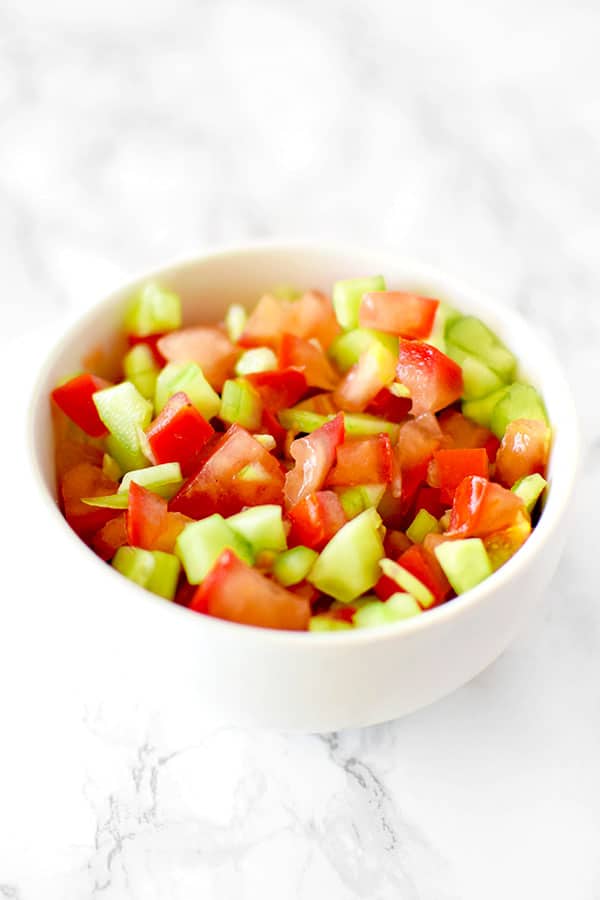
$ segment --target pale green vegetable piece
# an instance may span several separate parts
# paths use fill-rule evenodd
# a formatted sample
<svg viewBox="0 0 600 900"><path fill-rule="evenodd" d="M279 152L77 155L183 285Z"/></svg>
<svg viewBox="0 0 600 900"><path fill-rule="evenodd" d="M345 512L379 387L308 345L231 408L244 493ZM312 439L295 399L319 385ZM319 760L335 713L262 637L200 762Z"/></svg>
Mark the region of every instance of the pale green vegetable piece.
<svg viewBox="0 0 600 900"><path fill-rule="evenodd" d="M175 551L183 566L190 584L199 584L213 567L223 550L229 548L243 561L249 565L253 564L254 559L250 544L232 528L220 514L215 514L206 518L187 525L176 540Z"/></svg>
<svg viewBox="0 0 600 900"><path fill-rule="evenodd" d="M431 591L418 579L413 574L397 563L390 559L386 558L381 560L380 566L382 573L391 579L404 591L412 595L419 603L421 607L427 608L433 605L435 598Z"/></svg>
<svg viewBox="0 0 600 900"><path fill-rule="evenodd" d="M229 339L233 344L237 343L244 330L248 316L246 309L242 305L236 304L231 304L228 309L225 318L225 326Z"/></svg>
<svg viewBox="0 0 600 900"><path fill-rule="evenodd" d="M468 538L468 539L448 541L439 544L434 551L439 562L448 580L458 595L474 587L492 574L492 567L482 540L478 538Z"/></svg>
<svg viewBox="0 0 600 900"><path fill-rule="evenodd" d="M364 293L386 290L385 282L382 276L372 276L374 277L356 278L339 281L334 284L332 300L336 317L341 327L345 330L357 328L359 324L359 311Z"/></svg>
<svg viewBox="0 0 600 900"><path fill-rule="evenodd" d="M370 507L342 527L325 546L306 579L319 590L342 602L349 603L374 586L379 577L379 562L384 554L380 517L374 509Z"/></svg>
<svg viewBox="0 0 600 900"><path fill-rule="evenodd" d="M513 485L512 491L522 499L528 512L532 513L537 501L547 486L547 481L538 473L534 473L521 479Z"/></svg>
<svg viewBox="0 0 600 900"><path fill-rule="evenodd" d="M141 337L167 332L181 327L182 319L181 302L179 296L154 282L149 282L143 286L131 300L125 318L125 330L130 334Z"/></svg>
<svg viewBox="0 0 600 900"><path fill-rule="evenodd" d="M272 349L268 347L255 347L247 350L240 355L235 366L235 374L241 376L268 371L276 370L278 367L278 360L276 355Z"/></svg>
<svg viewBox="0 0 600 900"><path fill-rule="evenodd" d="M226 519L227 525L248 542L255 554L265 550L284 551L288 547L283 522L281 506L274 504L265 504L246 509Z"/></svg>
<svg viewBox="0 0 600 900"><path fill-rule="evenodd" d="M272 571L275 578L285 587L301 582L306 578L312 568L318 557L318 553L310 548L300 545L280 553L274 562Z"/></svg>
<svg viewBox="0 0 600 900"><path fill-rule="evenodd" d="M414 543L422 543L427 535L431 533L439 533L441 530L437 519L430 513L426 510L422 508L418 512L406 532L407 537Z"/></svg>
<svg viewBox="0 0 600 900"><path fill-rule="evenodd" d="M176 462L162 464L128 472L124 477L119 487L119 493L128 493L130 485L133 482L168 499L176 493L183 481L180 464Z"/></svg>
<svg viewBox="0 0 600 900"><path fill-rule="evenodd" d="M138 434L138 428L144 429L149 425L152 415L152 405L139 392L131 382L125 381L114 386L100 390L92 396L100 418L110 432L106 445L109 454L116 460L122 471L143 468L147 461L142 451Z"/></svg>
<svg viewBox="0 0 600 900"><path fill-rule="evenodd" d="M157 379L160 369L154 358L152 351L147 344L141 343L131 348L125 355L123 359L123 368L126 379L132 382L142 396L149 400L154 400Z"/></svg>
<svg viewBox="0 0 600 900"><path fill-rule="evenodd" d="M221 403L219 395L211 386L205 377L200 366L193 362L171 362L164 367L157 378L155 398L155 407L157 414L163 409L170 397L179 392L185 393L191 403L206 420L218 415Z"/></svg>

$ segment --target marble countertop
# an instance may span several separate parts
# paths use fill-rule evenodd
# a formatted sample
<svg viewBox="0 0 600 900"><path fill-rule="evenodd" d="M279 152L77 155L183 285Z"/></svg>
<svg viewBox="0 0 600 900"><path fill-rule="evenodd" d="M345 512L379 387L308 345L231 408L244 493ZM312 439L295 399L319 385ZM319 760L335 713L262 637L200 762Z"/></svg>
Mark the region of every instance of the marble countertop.
<svg viewBox="0 0 600 900"><path fill-rule="evenodd" d="M541 613L498 662L459 692L409 718L361 731L302 737L240 730L144 705L134 707L78 690L79 673L60 664L66 637L51 619L56 583L27 547L28 508L21 496L19 438L3 442L5 516L0 527L8 553L0 610L0 896L4 900L163 900L276 898L350 900L501 900L507 897L583 900L600 898L600 609L596 515L600 481L600 418L597 396L600 373L600 100L600 7L582 0L408 3L268 0L78 3L74 0L3 0L0 4L0 151L1 343L4 384L21 383L32 366L26 348L131 272L209 244L294 235L381 245L450 270L526 314L561 354L580 406L584 444L581 482L567 548ZM22 395L9 390L3 408L22 412Z"/></svg>

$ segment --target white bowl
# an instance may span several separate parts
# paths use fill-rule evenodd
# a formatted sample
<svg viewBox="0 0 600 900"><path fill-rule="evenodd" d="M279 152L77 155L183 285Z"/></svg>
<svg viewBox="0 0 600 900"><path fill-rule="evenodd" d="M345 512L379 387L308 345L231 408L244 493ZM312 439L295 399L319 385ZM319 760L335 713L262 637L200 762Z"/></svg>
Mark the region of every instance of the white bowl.
<svg viewBox="0 0 600 900"><path fill-rule="evenodd" d="M530 325L515 313L430 268L382 252L303 244L259 245L216 252L152 272L123 287L87 312L50 352L32 398L31 437L35 472L52 526L57 571L47 577L59 580L67 570L75 576L61 583L77 593L87 621L105 625L105 633L122 638L127 650L121 663L121 678L143 685L157 679L175 692L184 683L197 705L189 714L215 713L231 722L306 731L320 731L378 723L409 713L455 690L485 668L505 649L540 598L557 565L566 533L565 518L573 488L577 459L577 422L570 391L557 361ZM522 362L522 373L542 391L553 427L554 438L549 473L550 488L540 522L523 548L502 568L475 589L415 619L378 629L323 634L284 632L249 627L199 615L144 592L100 561L65 524L56 504L48 394L60 377L78 368L85 352L119 332L125 301L138 284L152 277L181 294L186 323L217 322L230 302L252 303L273 284L286 283L329 291L334 280L382 272L389 287L411 289L448 299L463 312L476 314L497 331ZM70 638L93 643L94 627Z"/></svg>

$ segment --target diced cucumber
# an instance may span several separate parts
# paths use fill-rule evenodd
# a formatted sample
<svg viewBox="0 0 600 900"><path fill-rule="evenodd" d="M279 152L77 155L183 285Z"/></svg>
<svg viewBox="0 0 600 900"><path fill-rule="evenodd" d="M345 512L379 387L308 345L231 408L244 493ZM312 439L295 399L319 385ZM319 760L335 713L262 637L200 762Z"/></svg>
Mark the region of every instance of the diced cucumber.
<svg viewBox="0 0 600 900"><path fill-rule="evenodd" d="M306 579L319 590L342 602L349 603L374 586L379 577L379 562L384 554L381 530L381 519L374 509L370 507L342 527L325 546Z"/></svg>
<svg viewBox="0 0 600 900"><path fill-rule="evenodd" d="M491 393L498 390L504 386L502 379L478 358L447 342L446 354L461 366L463 377L463 397L466 401L487 396Z"/></svg>
<svg viewBox="0 0 600 900"><path fill-rule="evenodd" d="M517 362L515 357L499 338L479 319L473 316L465 316L457 319L447 326L446 336L447 342L456 346L481 360L506 383L511 381L515 374Z"/></svg>
<svg viewBox="0 0 600 900"><path fill-rule="evenodd" d="M244 467L234 476L236 481L264 483L269 482L272 476L264 467L260 462L252 462Z"/></svg>
<svg viewBox="0 0 600 900"><path fill-rule="evenodd" d="M366 328L356 328L336 337L328 349L328 354L340 371L344 373L357 363L362 355L376 342L382 345L387 349L397 358L398 354L398 338L392 335Z"/></svg>
<svg viewBox="0 0 600 900"><path fill-rule="evenodd" d="M329 632L351 630L353 626L349 623L340 619L336 619L326 614L312 615L309 621L308 630L312 632Z"/></svg>
<svg viewBox="0 0 600 900"><path fill-rule="evenodd" d="M187 525L176 540L175 551L183 566L190 584L199 584L210 570L224 549L230 548L243 562L253 565L253 556L251 548L247 541L231 528L223 517L216 513L209 517Z"/></svg>
<svg viewBox="0 0 600 900"><path fill-rule="evenodd" d="M170 397L179 392L184 392L192 404L203 417L208 420L214 416L218 415L221 401L219 396L206 379L200 366L193 362L171 362L166 365L160 373L157 380L155 398L155 407L157 414L163 409Z"/></svg>
<svg viewBox="0 0 600 900"><path fill-rule="evenodd" d="M390 392L395 396L401 398L410 398L410 389L405 385L399 382L395 381L388 388Z"/></svg>
<svg viewBox="0 0 600 900"><path fill-rule="evenodd" d="M142 396L149 400L154 401L157 377L160 370L150 347L146 344L140 343L131 348L125 355L123 359L123 367L125 378L133 383Z"/></svg>
<svg viewBox="0 0 600 900"><path fill-rule="evenodd" d="M121 469L117 462L107 452L103 456L102 470L104 475L114 481L119 481L123 474Z"/></svg>
<svg viewBox="0 0 600 900"><path fill-rule="evenodd" d="M509 423L517 419L532 419L541 421L548 425L548 420L542 399L536 389L530 385L518 383L513 383L505 392L493 409L490 421L490 428L498 438L502 438Z"/></svg>
<svg viewBox="0 0 600 900"><path fill-rule="evenodd" d="M421 507L406 532L407 537L414 543L422 543L427 535L431 533L439 533L441 530L437 519L425 509Z"/></svg>
<svg viewBox="0 0 600 900"><path fill-rule="evenodd" d="M437 546L434 552L448 580L457 594L461 594L474 587L492 574L492 567L482 540L478 537L459 540L445 541Z"/></svg>
<svg viewBox="0 0 600 900"><path fill-rule="evenodd" d="M173 554L160 551L151 551L155 564L154 569L149 578L145 586L148 590L168 600L173 600L176 592L179 577L181 569L181 564L177 557Z"/></svg>
<svg viewBox="0 0 600 900"><path fill-rule="evenodd" d="M173 497L183 482L183 478L179 462L162 464L128 472L124 477L117 492L128 494L131 482L133 482L167 499Z"/></svg>
<svg viewBox="0 0 600 900"><path fill-rule="evenodd" d="M462 403L462 413L468 418L480 425L489 428L493 411L496 405L502 398L508 389L506 386L484 397L473 400L466 401Z"/></svg>
<svg viewBox="0 0 600 900"><path fill-rule="evenodd" d="M409 594L398 592L385 601L373 599L361 606L353 616L353 621L356 627L363 628L377 627L385 625L418 615L423 611L415 598Z"/></svg>
<svg viewBox="0 0 600 900"><path fill-rule="evenodd" d="M179 296L161 287L153 281L143 286L130 302L125 319L125 328L128 334L142 337L174 330L181 327L182 319L181 302Z"/></svg>
<svg viewBox="0 0 600 900"><path fill-rule="evenodd" d="M274 449L277 445L275 438L269 433L263 434L254 434L253 436L257 442L261 444L266 450L270 451Z"/></svg>
<svg viewBox="0 0 600 900"><path fill-rule="evenodd" d="M244 351L238 359L234 370L236 375L241 376L262 372L276 370L278 367L278 360L276 355L272 349L268 347L257 347Z"/></svg>
<svg viewBox="0 0 600 900"><path fill-rule="evenodd" d="M521 479L513 485L512 491L522 499L528 512L532 512L539 498L547 486L547 481L538 473L534 473Z"/></svg>
<svg viewBox="0 0 600 900"><path fill-rule="evenodd" d="M174 555L160 551L151 551L129 547L120 547L117 551L112 562L113 567L123 575L148 590L168 600L172 600L175 594L180 571L180 562Z"/></svg>
<svg viewBox="0 0 600 900"><path fill-rule="evenodd" d="M260 396L250 383L242 378L225 380L222 392L219 416L223 421L229 424L236 423L250 431L258 429L261 422L263 406Z"/></svg>
<svg viewBox="0 0 600 900"><path fill-rule="evenodd" d="M445 336L447 329L451 323L462 316L454 307L444 301L440 301L435 315L433 327L430 335L426 342L440 350L443 353L447 353Z"/></svg>
<svg viewBox="0 0 600 900"><path fill-rule="evenodd" d="M229 339L233 344L237 343L244 330L248 316L246 309L241 304L233 304L228 307L225 318L225 326Z"/></svg>
<svg viewBox="0 0 600 900"><path fill-rule="evenodd" d="M276 559L273 566L273 576L285 587L296 584L304 580L307 576L312 568L318 557L317 552L305 546L296 546L279 554Z"/></svg>
<svg viewBox="0 0 600 900"><path fill-rule="evenodd" d="M127 509L128 505L128 495L124 494L116 493L114 494L95 497L82 498L82 502L89 506L100 508L115 509Z"/></svg>
<svg viewBox="0 0 600 900"><path fill-rule="evenodd" d="M145 467L147 461L141 449L137 428L145 429L149 425L152 415L152 405L139 392L131 382L125 381L114 386L98 391L92 396L100 418L111 433L106 444L108 452L117 462L124 472Z"/></svg>
<svg viewBox="0 0 600 900"><path fill-rule="evenodd" d="M234 515L227 518L226 522L232 529L249 543L255 554L265 550L284 551L287 547L286 535L283 527L282 510L278 504L267 504L248 508Z"/></svg>
<svg viewBox="0 0 600 900"><path fill-rule="evenodd" d="M406 569L391 559L386 558L381 560L380 566L383 573L385 575L396 583L402 591L411 594L419 603L421 607L427 608L434 604L434 596L430 590L418 579Z"/></svg>
<svg viewBox="0 0 600 900"><path fill-rule="evenodd" d="M287 430L291 430L297 433L310 433L325 424L330 417L307 410L292 407L287 409L282 410L277 414L281 425Z"/></svg>
<svg viewBox="0 0 600 900"><path fill-rule="evenodd" d="M392 443L397 441L399 429L399 425L377 417L362 413L344 413L345 435L359 437L382 433L387 433ZM334 418L334 415L323 415L306 410L293 407L288 409L282 410L278 413L280 423L284 428L300 433L309 433L320 427L328 421Z"/></svg>
<svg viewBox="0 0 600 900"><path fill-rule="evenodd" d="M348 519L353 518L369 507L377 508L385 492L385 485L379 484L372 485L363 485L351 487L343 490L339 492L340 501Z"/></svg>
<svg viewBox="0 0 600 900"><path fill-rule="evenodd" d="M268 293L269 293L278 300L290 301L294 301L298 299L302 296L302 291L292 285L286 284L275 285Z"/></svg>
<svg viewBox="0 0 600 900"><path fill-rule="evenodd" d="M333 289L333 305L338 322L345 331L359 327L359 310L363 295L368 292L382 291L386 290L385 282L382 276L349 279L336 282Z"/></svg>

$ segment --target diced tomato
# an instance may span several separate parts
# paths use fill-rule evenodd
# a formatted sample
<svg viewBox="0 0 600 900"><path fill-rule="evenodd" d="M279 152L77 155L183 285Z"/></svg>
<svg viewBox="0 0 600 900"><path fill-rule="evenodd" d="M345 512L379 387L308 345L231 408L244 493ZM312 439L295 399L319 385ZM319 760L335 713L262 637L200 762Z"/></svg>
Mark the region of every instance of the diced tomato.
<svg viewBox="0 0 600 900"><path fill-rule="evenodd" d="M334 390L338 384L339 378L321 347L316 345L310 341L285 332L281 338L279 353L279 364L281 368L296 367L303 371L308 386L328 390Z"/></svg>
<svg viewBox="0 0 600 900"><path fill-rule="evenodd" d="M289 546L304 545L320 551L347 521L344 511L338 496L333 491L318 491L307 496L288 511L291 527L288 539Z"/></svg>
<svg viewBox="0 0 600 900"><path fill-rule="evenodd" d="M170 504L171 509L197 519L203 518L217 512L226 517L240 511L243 507L282 502L284 475L279 462L241 426L234 424L210 446L210 451L197 472L182 487Z"/></svg>
<svg viewBox="0 0 600 900"><path fill-rule="evenodd" d="M474 448L470 449L443 449L435 451L428 470L428 480L431 485L440 489L440 501L450 506L454 497L455 490L465 477L472 475L488 478L489 474L489 462L486 450L482 448Z"/></svg>
<svg viewBox="0 0 600 900"><path fill-rule="evenodd" d="M332 341L340 332L340 327L337 321L331 300L327 295L317 291L307 291L298 300L290 302L286 326L283 330L305 339L315 338L324 350L328 348Z"/></svg>
<svg viewBox="0 0 600 900"><path fill-rule="evenodd" d="M86 542L107 522L119 514L119 510L101 508L90 506L82 502L82 498L98 497L116 493L118 484L105 476L101 468L84 461L66 472L60 485L61 495L65 517L70 525Z"/></svg>
<svg viewBox="0 0 600 900"><path fill-rule="evenodd" d="M234 365L240 352L219 328L196 326L171 332L158 339L157 348L166 360L180 362L196 362L201 368L205 377L216 391L221 392L224 383L233 373Z"/></svg>
<svg viewBox="0 0 600 900"><path fill-rule="evenodd" d="M356 607L348 604L341 604L337 605L333 604L329 611L329 614L332 619L353 624L353 617L356 612Z"/></svg>
<svg viewBox="0 0 600 900"><path fill-rule="evenodd" d="M485 448L490 462L494 461L500 442L490 430L470 420L457 410L449 409L441 413L438 419L440 427L446 439L446 445L448 449L460 449Z"/></svg>
<svg viewBox="0 0 600 900"><path fill-rule="evenodd" d="M384 548L386 556L395 559L397 558L413 544L403 531L388 529L384 539Z"/></svg>
<svg viewBox="0 0 600 900"><path fill-rule="evenodd" d="M181 581L174 598L174 603L181 606L189 607L197 591L197 585L190 585L184 577Z"/></svg>
<svg viewBox="0 0 600 900"><path fill-rule="evenodd" d="M496 456L496 477L504 485L511 487L520 479L528 475L536 473L544 475L548 459L550 443L550 429L540 420L518 419L513 421L508 425Z"/></svg>
<svg viewBox="0 0 600 900"><path fill-rule="evenodd" d="M420 509L424 509L438 519L443 515L447 507L441 500L439 488L434 488L427 485L422 485L418 490L416 494L414 507L415 515Z"/></svg>
<svg viewBox="0 0 600 900"><path fill-rule="evenodd" d="M289 586L287 590L307 600L312 608L320 601L323 595L311 584L305 580L297 584Z"/></svg>
<svg viewBox="0 0 600 900"><path fill-rule="evenodd" d="M279 370L255 373L245 376L247 380L258 392L266 409L274 413L296 404L307 390L307 382L305 373L296 368L283 368Z"/></svg>
<svg viewBox="0 0 600 900"><path fill-rule="evenodd" d="M91 546L98 556L105 561L110 561L115 554L118 548L127 544L128 540L126 521L126 515L124 512L110 519L93 537Z"/></svg>
<svg viewBox="0 0 600 900"><path fill-rule="evenodd" d="M179 462L184 477L191 474L197 466L202 449L214 433L214 429L192 405L184 392L178 392L171 397L147 431L148 441L157 464L172 462Z"/></svg>
<svg viewBox="0 0 600 900"><path fill-rule="evenodd" d="M389 484L392 478L392 469L393 461L391 443L388 435L383 433L362 438L355 438L347 439L342 445L338 446L336 453L336 463L327 476L326 484L330 486L347 486L367 484Z"/></svg>
<svg viewBox="0 0 600 900"><path fill-rule="evenodd" d="M238 344L243 347L269 346L278 349L280 337L285 328L288 303L269 294L265 294L261 298L248 317L242 334L239 339Z"/></svg>
<svg viewBox="0 0 600 900"><path fill-rule="evenodd" d="M364 294L359 311L359 323L361 327L375 329L410 339L423 339L429 337L439 303L437 300L399 291L383 291Z"/></svg>
<svg viewBox="0 0 600 900"><path fill-rule="evenodd" d="M412 401L412 412L416 417L426 412L434 413L446 407L460 398L463 390L462 370L460 366L436 348L426 343L416 340L412 341L400 339L398 363L396 371L399 381L408 388Z"/></svg>
<svg viewBox="0 0 600 900"><path fill-rule="evenodd" d="M157 364L162 368L167 361L158 348L158 343L164 335L164 333L158 333L152 335L140 336L129 334L127 338L130 347L133 347L139 344L144 344L148 346L152 353Z"/></svg>
<svg viewBox="0 0 600 900"><path fill-rule="evenodd" d="M235 622L262 627L292 630L307 630L310 614L310 605L308 600L289 591L240 560L230 549L223 551L218 560L198 588L189 606L192 610Z"/></svg>
<svg viewBox="0 0 600 900"><path fill-rule="evenodd" d="M366 410L369 413L376 416L385 418L389 421L400 423L406 419L412 404L410 398L396 396L387 388L383 388L371 401Z"/></svg>
<svg viewBox="0 0 600 900"><path fill-rule="evenodd" d="M127 517L127 529L128 541L131 546L147 549L156 549L156 542L167 526L168 505L165 499L132 481L129 488L129 495Z"/></svg>
<svg viewBox="0 0 600 900"><path fill-rule="evenodd" d="M263 408L260 427L260 433L265 434L270 434L276 442L278 452L283 452L287 434L286 430L282 427L274 414L268 408Z"/></svg>
<svg viewBox="0 0 600 900"><path fill-rule="evenodd" d="M329 472L335 461L337 447L343 443L345 430L343 413L338 413L335 417L307 436L295 440L291 445L290 451L295 463L294 467L285 477L285 487L284 491L286 506L290 509L307 496L320 490L324 483Z"/></svg>
<svg viewBox="0 0 600 900"><path fill-rule="evenodd" d="M57 479L59 483L68 471L81 463L86 462L101 468L103 460L103 452L99 449L91 444L82 443L65 438L57 442L55 453Z"/></svg>
<svg viewBox="0 0 600 900"><path fill-rule="evenodd" d="M419 487L426 480L427 468L428 464L434 453L440 446L443 440L443 436L436 419L433 415L426 413L416 418L410 420L400 426L398 440L394 449L394 473L392 483L392 492L394 496L402 498L405 509L407 510Z"/></svg>
<svg viewBox="0 0 600 900"><path fill-rule="evenodd" d="M435 606L443 602L450 594L452 590L450 585L433 552L422 545L415 544L406 551L396 561L427 587L435 597Z"/></svg>
<svg viewBox="0 0 600 900"><path fill-rule="evenodd" d="M334 400L339 408L351 412L362 412L382 390L393 382L395 375L396 360L393 354L386 348L380 345L374 345L361 355L360 359L346 373L334 394Z"/></svg>
<svg viewBox="0 0 600 900"><path fill-rule="evenodd" d="M75 377L52 391L52 398L62 411L85 432L92 437L103 437L109 433L100 417L93 401L93 394L110 385L103 379L88 373L84 373Z"/></svg>
<svg viewBox="0 0 600 900"><path fill-rule="evenodd" d="M483 540L490 562L494 571L510 559L529 537L532 529L530 518L523 512L517 516L513 525L507 528L487 536Z"/></svg>
<svg viewBox="0 0 600 900"><path fill-rule="evenodd" d="M523 501L515 494L500 485L478 476L470 476L462 480L455 493L448 532L451 536L463 538L470 537L483 537L509 527L514 524L516 518L524 509Z"/></svg>

